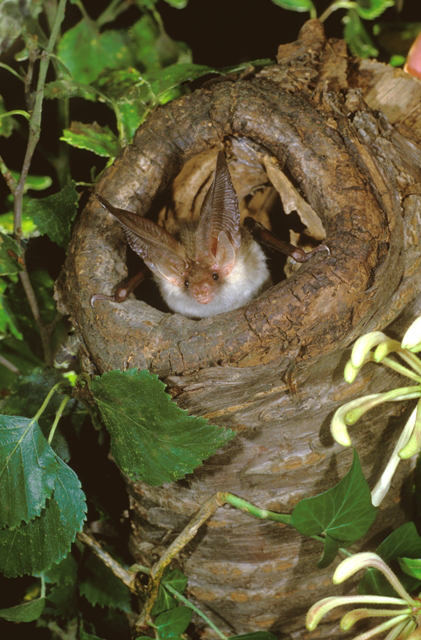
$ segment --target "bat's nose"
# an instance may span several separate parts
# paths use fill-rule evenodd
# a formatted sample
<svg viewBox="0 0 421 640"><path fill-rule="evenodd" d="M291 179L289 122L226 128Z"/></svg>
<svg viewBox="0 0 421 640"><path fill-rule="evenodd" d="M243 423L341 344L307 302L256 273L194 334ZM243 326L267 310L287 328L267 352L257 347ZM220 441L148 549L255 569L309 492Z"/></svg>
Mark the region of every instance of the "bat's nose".
<svg viewBox="0 0 421 640"><path fill-rule="evenodd" d="M191 292L194 298L198 303L203 304L207 304L212 301L214 297L214 293L208 283L201 283L197 284L191 288Z"/></svg>

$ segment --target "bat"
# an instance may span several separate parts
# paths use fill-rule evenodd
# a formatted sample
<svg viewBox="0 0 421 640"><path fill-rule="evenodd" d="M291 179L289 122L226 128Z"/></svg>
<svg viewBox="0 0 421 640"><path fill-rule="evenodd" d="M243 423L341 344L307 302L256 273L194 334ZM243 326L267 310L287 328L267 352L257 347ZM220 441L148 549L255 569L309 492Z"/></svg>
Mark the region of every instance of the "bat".
<svg viewBox="0 0 421 640"><path fill-rule="evenodd" d="M256 297L272 284L265 253L253 236L260 236L265 243L293 257L300 262L308 260L315 251L329 249L324 245L320 245L313 251L308 253L276 238L251 218L246 219L247 225L240 225L240 214L238 200L232 181L224 153L219 151L213 181L204 199L198 221L181 223L177 235L172 235L161 226L148 219L115 207L98 193L97 197L103 208L113 215L123 228L128 244L142 259L151 272L168 307L173 311L194 319L210 317L239 308ZM121 303L144 278L144 270L126 285L117 289L113 296L95 294L91 299L91 305L98 299L109 299Z"/></svg>

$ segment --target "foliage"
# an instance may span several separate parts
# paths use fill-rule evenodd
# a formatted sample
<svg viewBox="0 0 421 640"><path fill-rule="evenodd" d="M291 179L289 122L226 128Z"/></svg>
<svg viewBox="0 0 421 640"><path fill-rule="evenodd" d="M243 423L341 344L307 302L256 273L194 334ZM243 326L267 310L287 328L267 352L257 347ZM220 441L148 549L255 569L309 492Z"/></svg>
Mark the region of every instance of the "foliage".
<svg viewBox="0 0 421 640"><path fill-rule="evenodd" d="M69 335L68 322L57 314L53 297L54 282L65 257L78 207L102 169L119 154L154 108L189 92L200 81L246 70L250 61L221 69L193 62L190 47L167 34L155 0L112 0L101 4L97 17L90 16L80 0L9 0L0 2L0 52L11 52L0 66L8 81L19 84L20 98L13 101L6 82L2 83L0 99L0 139L6 152L0 159L0 170L10 192L1 203L0 228L0 376L2 393L0 423L0 571L7 579L29 575L26 591L0 608L0 618L11 623L36 623L75 640L101 640L94 613L100 610L115 637L128 637L127 614L132 617L140 599L150 632L160 640L185 638L194 612L222 638L224 634L186 597L187 577L178 569L167 568L175 556L171 550L163 554L159 580L144 566L129 567L119 548L103 547L81 531L87 519L92 530L116 526L106 492L95 489L81 460L105 458L109 449L121 472L154 486L184 478L235 436L231 430L218 428L202 418L187 415L169 397L162 382L144 370L113 371L91 379L79 373L74 336ZM219 508L224 502L253 516L283 523L324 545L319 567L325 567L368 531L376 515L356 451L349 472L336 486L298 503L291 515L269 512L230 493L218 494L212 508ZM406 22L394 27L394 45L388 44L393 22L370 24L393 5L393 0L335 0L319 17L323 21L336 10L343 10L344 36L355 55L377 55L382 48L391 56L404 56L420 24ZM421 543L413 523L408 523L387 537L376 550L383 562L395 563L403 586L416 590L421 582ZM361 594L390 595L393 588L376 568L369 568L360 585ZM282 9L317 15L318 2L307 0L271 0ZM78 158L87 151L97 165L92 167L90 180L77 180ZM10 148L24 137L27 143L19 171L9 167ZM272 632L252 631L230 640L276 640ZM180 536L180 548L188 542L196 530L187 528ZM188 0L165 0L173 9L184 9ZM139 573L150 581L147 594L136 578ZM131 26L122 29L119 19L126 13ZM253 63L256 68L272 62L261 58ZM46 130L55 141L46 149ZM96 484L110 486L110 479L103 477ZM60 267L52 267L51 255L56 255ZM211 512L203 509L203 524ZM51 128L49 120L52 112L56 123Z"/></svg>

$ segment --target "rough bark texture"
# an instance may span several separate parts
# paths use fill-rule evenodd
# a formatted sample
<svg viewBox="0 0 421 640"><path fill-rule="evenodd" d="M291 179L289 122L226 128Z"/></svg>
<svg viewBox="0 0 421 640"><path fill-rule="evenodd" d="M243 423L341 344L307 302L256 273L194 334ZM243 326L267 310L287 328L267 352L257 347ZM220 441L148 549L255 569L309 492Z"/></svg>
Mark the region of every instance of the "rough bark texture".
<svg viewBox="0 0 421 640"><path fill-rule="evenodd" d="M348 58L343 41L325 40L321 25L315 19L304 26L297 42L279 47L277 64L247 79L217 82L156 110L98 184L96 190L119 207L145 214L156 209L185 164L200 154L205 159L224 146L231 151L234 174L241 144L249 149L259 176L264 166L283 170L322 221L331 256L320 253L291 276L242 309L198 322L159 311L133 298L121 305L102 301L92 308L88 302L94 293L111 291L126 273L125 250L119 228L92 197L84 211L74 235L63 277L58 286L59 305L69 313L80 338L85 369L98 373L117 368L146 367L164 379L179 405L220 425L237 429L238 437L183 482L157 489L127 481L133 508L133 554L147 562L182 529L199 505L218 490L231 491L265 508L289 513L301 498L319 493L336 483L349 469L351 452L333 444L328 425L335 408L353 397L386 389L397 379L375 367L367 367L352 387L341 379L348 346L360 333L389 325L392 335L398 335L421 309L420 251L421 83L381 64ZM281 525L254 520L241 512L222 507L179 561L189 577L189 591L227 633L269 629L283 637L304 637L304 613L318 598L341 591L330 584L331 569L317 570L320 545ZM403 408L393 405L372 413L352 431L366 476L372 485L396 439ZM403 521L399 500L404 464L372 530L373 535ZM242 189L240 166L237 191ZM331 624L320 635L332 633ZM207 629L204 638L216 637Z"/></svg>

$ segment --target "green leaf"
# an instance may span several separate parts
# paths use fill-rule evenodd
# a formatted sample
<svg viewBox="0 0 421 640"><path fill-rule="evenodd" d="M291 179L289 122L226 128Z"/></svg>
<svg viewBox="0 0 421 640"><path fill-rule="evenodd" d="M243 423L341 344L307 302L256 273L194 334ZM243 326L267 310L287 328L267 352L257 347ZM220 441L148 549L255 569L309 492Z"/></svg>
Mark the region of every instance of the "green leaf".
<svg viewBox="0 0 421 640"><path fill-rule="evenodd" d="M44 94L45 98L50 99L63 99L77 97L92 101L96 101L98 98L98 91L89 85L67 78L61 79L47 83L45 87Z"/></svg>
<svg viewBox="0 0 421 640"><path fill-rule="evenodd" d="M356 11L350 10L343 19L345 25L344 30L344 38L350 49L352 54L362 58L377 57L379 53Z"/></svg>
<svg viewBox="0 0 421 640"><path fill-rule="evenodd" d="M190 49L183 43L172 40L165 31L162 25L157 22L151 14L144 14L141 19L136 22L130 30L129 34L132 40L135 57L142 70L149 72L166 67L173 64L190 62L192 61Z"/></svg>
<svg viewBox="0 0 421 640"><path fill-rule="evenodd" d="M44 576L47 582L54 583L60 586L69 586L76 583L78 566L76 561L72 554L68 554L59 564L54 564L49 570L45 572Z"/></svg>
<svg viewBox="0 0 421 640"><path fill-rule="evenodd" d="M323 555L317 564L317 567L320 569L325 568L331 564L335 558L340 547L341 542L332 538L328 535L325 535Z"/></svg>
<svg viewBox="0 0 421 640"><path fill-rule="evenodd" d="M52 241L57 243L61 247L66 248L70 240L70 233L71 223L77 212L79 197L75 187L75 183L73 180L69 185L65 186L61 191L45 198L39 199L32 199L28 204L27 213L32 216L41 234L47 234Z"/></svg>
<svg viewBox="0 0 421 640"><path fill-rule="evenodd" d="M10 608L0 609L0 617L12 622L18 623L25 622L31 622L38 619L42 615L45 605L45 598L40 598Z"/></svg>
<svg viewBox="0 0 421 640"><path fill-rule="evenodd" d="M283 9L290 10L298 12L310 12L316 15L316 11L314 6L311 0L271 0L274 4L283 8Z"/></svg>
<svg viewBox="0 0 421 640"><path fill-rule="evenodd" d="M168 638L174 638L184 632L190 623L193 613L191 608L181 606L168 612L161 613L156 619L155 622L159 635L162 640L166 640Z"/></svg>
<svg viewBox="0 0 421 640"><path fill-rule="evenodd" d="M152 615L156 616L165 611L170 610L178 606L178 600L164 587L171 587L181 594L183 593L187 585L187 578L180 569L176 569L165 574L163 579L159 585L158 594L152 610Z"/></svg>
<svg viewBox="0 0 421 640"><path fill-rule="evenodd" d="M208 66L189 63L179 63L158 71L148 76L152 90L161 104L164 104L170 100L174 99L176 94L174 92L180 88L182 84L195 80L209 74L216 74L220 75L220 71Z"/></svg>
<svg viewBox="0 0 421 640"><path fill-rule="evenodd" d="M24 195L30 190L38 191L42 191L48 189L52 184L52 177L48 176L31 175L31 174L26 177L24 188ZM11 171L12 176L18 181L20 177L20 173L15 171Z"/></svg>
<svg viewBox="0 0 421 640"><path fill-rule="evenodd" d="M409 522L400 527L387 537L379 546L375 551L385 562L389 564L394 560L400 557L411 558L421 558L421 538L418 534L414 522ZM366 594L387 595L396 597L396 593L381 572L375 569L368 569L359 583L358 590L359 594ZM419 581L404 575L400 578L405 587L411 591L419 586Z"/></svg>
<svg viewBox="0 0 421 640"><path fill-rule="evenodd" d="M201 463L234 437L235 433L212 425L202 418L190 416L176 405L164 391L165 385L154 375L145 370L130 369L126 371L112 371L94 379L91 384L91 391L100 411L103 420L111 436L112 454L118 466L131 477L140 479L152 485L159 485L177 480L192 472Z"/></svg>
<svg viewBox="0 0 421 640"><path fill-rule="evenodd" d="M255 633L243 634L245 635L231 636L230 635L229 640L277 640L277 637L273 634L269 632L253 632Z"/></svg>
<svg viewBox="0 0 421 640"><path fill-rule="evenodd" d="M2 338L9 333L19 340L22 340L22 335L17 325L14 315L7 306L7 295L5 295L8 285L8 284L4 279L0 279L0 334Z"/></svg>
<svg viewBox="0 0 421 640"><path fill-rule="evenodd" d="M188 3L188 0L165 0L169 5L173 7L178 9L182 9L186 7Z"/></svg>
<svg viewBox="0 0 421 640"><path fill-rule="evenodd" d="M15 274L22 270L21 258L22 250L15 240L6 234L0 232L0 276Z"/></svg>
<svg viewBox="0 0 421 640"><path fill-rule="evenodd" d="M98 605L102 607L110 607L118 609L127 613L131 612L131 593L127 586L118 578L112 572L103 562L94 555L90 555L84 565L86 576L79 582L79 591L89 602L93 606Z"/></svg>
<svg viewBox="0 0 421 640"><path fill-rule="evenodd" d="M32 18L36 18L42 9L42 4L41 0L9 0L0 2L0 52L6 51L21 34L23 25Z"/></svg>
<svg viewBox="0 0 421 640"><path fill-rule="evenodd" d="M62 461L56 456L58 464L56 480L52 497L47 501L46 506L39 516L15 529L0 529L0 569L6 577L16 577L25 574L35 574L49 569L53 563L58 563L66 556L75 537L77 532L81 530L85 516L86 508L85 497L76 474Z"/></svg>
<svg viewBox="0 0 421 640"><path fill-rule="evenodd" d="M406 574L419 580L421 580L421 559L419 558L413 559L404 557L406 558L399 558L399 564L401 568Z"/></svg>
<svg viewBox="0 0 421 640"><path fill-rule="evenodd" d="M380 16L388 7L394 6L395 2L394 0L357 0L355 8L361 18L367 20L373 20Z"/></svg>
<svg viewBox="0 0 421 640"><path fill-rule="evenodd" d="M28 522L40 514L45 505L47 500L52 494L55 485L58 468L57 457L45 439L37 423L24 417L0 416L0 529L7 526L12 529L16 527L22 522Z"/></svg>
<svg viewBox="0 0 421 640"><path fill-rule="evenodd" d="M63 134L60 139L75 147L88 150L100 156L114 158L120 152L120 147L118 139L108 126L100 127L97 123L87 124L79 122L72 122L71 128L63 130Z"/></svg>
<svg viewBox="0 0 421 640"><path fill-rule="evenodd" d="M80 634L80 640L103 640L103 639L95 635L90 634L81 629ZM150 638L147 639L150 640Z"/></svg>
<svg viewBox="0 0 421 640"><path fill-rule="evenodd" d="M78 592L76 584L66 585L55 586L49 593L47 599L45 611L45 615L67 619L73 618L80 613L78 603Z"/></svg>
<svg viewBox="0 0 421 640"><path fill-rule="evenodd" d="M106 31L101 35L94 22L83 19L74 27L68 30L59 41L58 48L58 57L70 72L73 78L77 82L88 85L94 81L104 69L124 68L133 64L124 31Z"/></svg>
<svg viewBox="0 0 421 640"><path fill-rule="evenodd" d="M164 577L161 583L162 585L171 587L181 594L185 591L187 585L188 579L186 575L179 569L175 569L168 572Z"/></svg>
<svg viewBox="0 0 421 640"><path fill-rule="evenodd" d="M353 462L350 470L346 475L336 486L317 496L301 500L294 509L292 515L293 526L301 533L308 536L320 534L324 532L334 539L348 542L357 540L367 532L375 518L377 510L372 504L370 490L362 472L357 452L354 450Z"/></svg>

